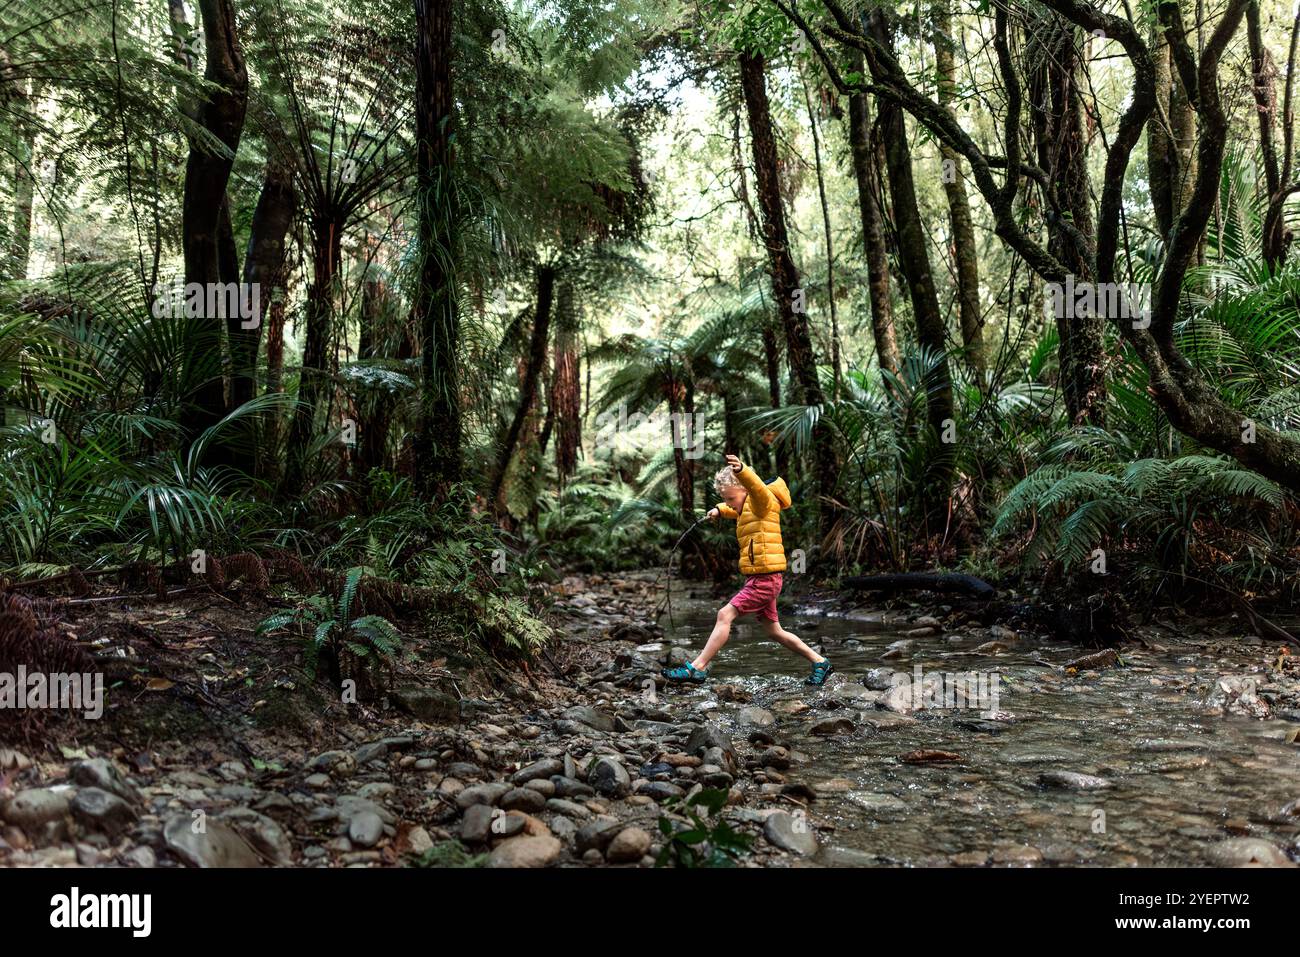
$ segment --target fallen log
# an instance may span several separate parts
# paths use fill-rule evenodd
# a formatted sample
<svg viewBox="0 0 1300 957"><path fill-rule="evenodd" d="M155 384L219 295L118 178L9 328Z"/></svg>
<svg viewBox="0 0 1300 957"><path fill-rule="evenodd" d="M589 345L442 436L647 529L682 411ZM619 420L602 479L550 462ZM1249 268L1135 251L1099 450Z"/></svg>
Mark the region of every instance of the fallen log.
<svg viewBox="0 0 1300 957"><path fill-rule="evenodd" d="M988 583L974 576L956 573L929 573L917 572L843 577L840 582L846 587L863 590L894 592L925 590L939 592L956 592L982 599L992 599L996 594L996 589Z"/></svg>

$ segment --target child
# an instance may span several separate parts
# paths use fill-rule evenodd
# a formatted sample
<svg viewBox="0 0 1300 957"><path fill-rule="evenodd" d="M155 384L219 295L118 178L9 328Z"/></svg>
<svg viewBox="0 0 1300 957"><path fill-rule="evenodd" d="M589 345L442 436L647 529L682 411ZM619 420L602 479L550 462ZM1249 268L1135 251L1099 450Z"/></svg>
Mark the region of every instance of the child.
<svg viewBox="0 0 1300 957"><path fill-rule="evenodd" d="M741 614L755 613L763 623L765 634L812 662L812 673L805 683L821 686L833 671L829 660L819 655L795 635L782 629L775 605L783 583L782 572L787 568L780 530L780 510L791 506L790 492L782 478L766 486L752 469L743 465L736 455L726 455L727 465L715 475L715 486L725 501L709 511L707 517L714 520L721 516L737 520L737 536L740 546L740 571L747 576L744 586L717 614L716 623L704 649L694 661L674 668L665 668L662 673L669 681L702 683L708 676L707 666L728 640L732 623Z"/></svg>

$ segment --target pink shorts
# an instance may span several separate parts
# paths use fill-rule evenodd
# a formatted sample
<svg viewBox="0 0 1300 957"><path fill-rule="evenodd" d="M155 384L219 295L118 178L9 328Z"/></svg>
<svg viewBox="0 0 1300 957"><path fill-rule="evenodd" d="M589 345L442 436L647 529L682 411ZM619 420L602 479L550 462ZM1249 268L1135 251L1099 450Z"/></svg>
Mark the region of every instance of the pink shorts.
<svg viewBox="0 0 1300 957"><path fill-rule="evenodd" d="M740 591L730 599L729 604L733 606L742 614L756 613L759 618L772 621L778 621L776 602L783 585L783 577L781 572L749 576Z"/></svg>

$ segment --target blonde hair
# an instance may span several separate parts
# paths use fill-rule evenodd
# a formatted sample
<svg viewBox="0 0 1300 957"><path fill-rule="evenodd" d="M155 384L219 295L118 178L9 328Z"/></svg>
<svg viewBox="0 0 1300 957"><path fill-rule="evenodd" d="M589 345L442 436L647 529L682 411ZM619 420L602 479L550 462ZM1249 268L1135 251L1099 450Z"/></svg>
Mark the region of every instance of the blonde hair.
<svg viewBox="0 0 1300 957"><path fill-rule="evenodd" d="M736 473L730 465L726 465L714 475L714 484L716 491L720 494L724 494L727 488L742 487Z"/></svg>

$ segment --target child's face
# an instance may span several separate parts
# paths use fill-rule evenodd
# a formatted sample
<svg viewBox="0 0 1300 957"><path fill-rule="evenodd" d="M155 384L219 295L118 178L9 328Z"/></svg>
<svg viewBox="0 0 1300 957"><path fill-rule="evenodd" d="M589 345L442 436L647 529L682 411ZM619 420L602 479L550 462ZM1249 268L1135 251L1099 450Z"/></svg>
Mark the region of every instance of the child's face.
<svg viewBox="0 0 1300 957"><path fill-rule="evenodd" d="M732 486L725 488L722 494L723 499L727 506L737 512L741 511L746 500L747 496L747 492L743 487Z"/></svg>

